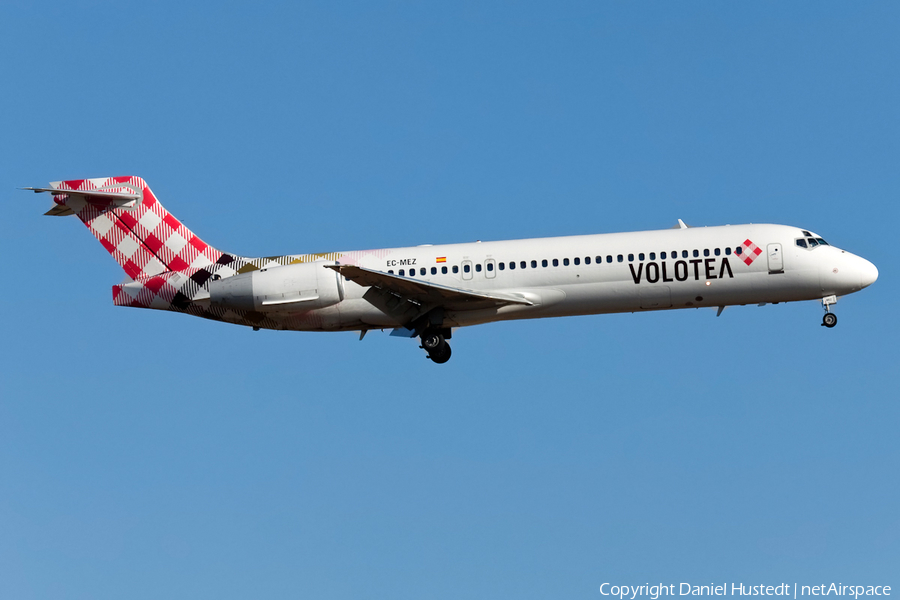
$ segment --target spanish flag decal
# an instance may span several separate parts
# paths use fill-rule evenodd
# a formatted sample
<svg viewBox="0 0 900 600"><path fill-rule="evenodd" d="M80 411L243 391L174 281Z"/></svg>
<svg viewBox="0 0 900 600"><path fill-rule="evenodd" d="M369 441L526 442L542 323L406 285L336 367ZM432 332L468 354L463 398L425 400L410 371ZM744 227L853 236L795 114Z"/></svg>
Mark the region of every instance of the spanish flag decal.
<svg viewBox="0 0 900 600"><path fill-rule="evenodd" d="M437 257L436 259L436 263L446 263L446 257Z"/></svg>

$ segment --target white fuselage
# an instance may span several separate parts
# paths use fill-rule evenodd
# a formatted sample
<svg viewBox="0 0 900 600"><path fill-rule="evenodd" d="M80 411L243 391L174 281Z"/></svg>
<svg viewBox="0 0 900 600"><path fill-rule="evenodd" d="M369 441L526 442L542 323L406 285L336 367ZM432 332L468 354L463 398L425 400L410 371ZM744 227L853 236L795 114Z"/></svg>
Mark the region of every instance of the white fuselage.
<svg viewBox="0 0 900 600"><path fill-rule="evenodd" d="M455 327L504 320L685 308L708 307L821 299L855 292L874 282L878 271L871 262L827 244L801 247L796 240L822 239L804 230L789 226L761 224L673 229L666 230L412 247L342 253L340 262L454 288L479 292L496 292L528 299L532 305L510 305L487 309L446 311L443 327ZM355 330L404 326L362 298L368 288L344 280L342 302L317 311L321 330ZM747 239L760 249L748 265Z"/></svg>

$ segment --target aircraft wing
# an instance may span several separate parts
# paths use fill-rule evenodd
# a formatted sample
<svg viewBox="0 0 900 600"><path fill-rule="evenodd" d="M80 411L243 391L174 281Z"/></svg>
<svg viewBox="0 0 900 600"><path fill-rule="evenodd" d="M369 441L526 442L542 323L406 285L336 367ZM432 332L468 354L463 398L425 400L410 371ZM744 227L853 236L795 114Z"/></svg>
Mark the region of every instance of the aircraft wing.
<svg viewBox="0 0 900 600"><path fill-rule="evenodd" d="M325 265L336 271L349 280L363 286L374 288L405 300L427 307L441 307L452 310L470 310L503 306L514 304L530 306L534 303L522 297L507 294L478 292L456 288L350 265Z"/></svg>

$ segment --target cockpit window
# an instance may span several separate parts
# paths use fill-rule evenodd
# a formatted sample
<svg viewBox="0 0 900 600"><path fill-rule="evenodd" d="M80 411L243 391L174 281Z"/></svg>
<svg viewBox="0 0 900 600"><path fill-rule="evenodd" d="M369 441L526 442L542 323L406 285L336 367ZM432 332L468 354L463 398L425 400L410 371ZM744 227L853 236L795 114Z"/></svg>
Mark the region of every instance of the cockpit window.
<svg viewBox="0 0 900 600"><path fill-rule="evenodd" d="M829 245L824 239L820 238L815 238L817 242L821 245Z"/></svg>
<svg viewBox="0 0 900 600"><path fill-rule="evenodd" d="M795 240L797 246L803 248L807 248L807 244L805 240L801 238Z"/></svg>
<svg viewBox="0 0 900 600"><path fill-rule="evenodd" d="M819 244L818 243L815 238L810 237L808 240L810 247L815 247Z"/></svg>
<svg viewBox="0 0 900 600"><path fill-rule="evenodd" d="M807 237L812 237L812 234L809 232L805 230L802 230L803 235Z"/></svg>

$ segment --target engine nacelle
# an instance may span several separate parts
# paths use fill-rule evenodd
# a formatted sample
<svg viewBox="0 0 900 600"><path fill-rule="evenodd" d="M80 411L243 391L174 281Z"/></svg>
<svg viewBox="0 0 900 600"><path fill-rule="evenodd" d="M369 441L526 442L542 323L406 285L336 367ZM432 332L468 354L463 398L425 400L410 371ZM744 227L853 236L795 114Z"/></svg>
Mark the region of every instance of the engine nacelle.
<svg viewBox="0 0 900 600"><path fill-rule="evenodd" d="M326 307L340 302L343 298L343 287L340 274L324 266L335 262L319 261L312 263L301 263L258 270L214 281L209 281L210 303L222 307L263 312L293 310L308 310Z"/></svg>

